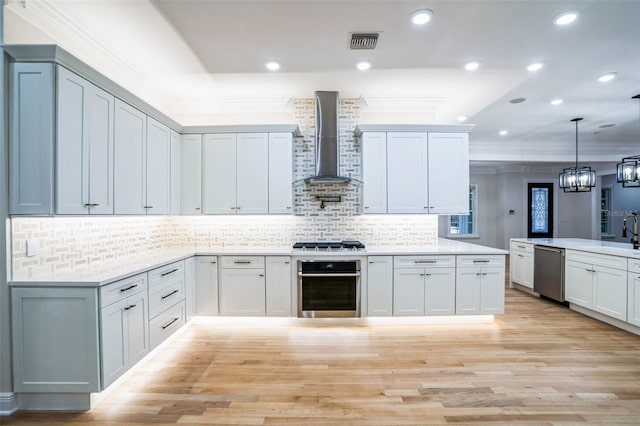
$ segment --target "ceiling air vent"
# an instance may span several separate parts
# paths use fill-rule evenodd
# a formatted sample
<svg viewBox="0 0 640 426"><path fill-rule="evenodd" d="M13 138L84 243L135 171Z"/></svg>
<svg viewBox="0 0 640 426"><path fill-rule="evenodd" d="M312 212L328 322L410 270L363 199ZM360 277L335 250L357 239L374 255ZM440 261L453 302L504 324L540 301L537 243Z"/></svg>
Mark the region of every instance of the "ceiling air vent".
<svg viewBox="0 0 640 426"><path fill-rule="evenodd" d="M355 50L371 49L375 49L379 35L378 33L351 33L350 49Z"/></svg>

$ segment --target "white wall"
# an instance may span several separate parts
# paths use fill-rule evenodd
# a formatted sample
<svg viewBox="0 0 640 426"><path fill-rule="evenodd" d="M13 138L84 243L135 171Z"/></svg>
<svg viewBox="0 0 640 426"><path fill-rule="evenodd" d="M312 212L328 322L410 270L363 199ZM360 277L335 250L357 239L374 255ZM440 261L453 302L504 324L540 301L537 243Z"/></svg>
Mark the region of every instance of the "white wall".
<svg viewBox="0 0 640 426"><path fill-rule="evenodd" d="M615 175L604 175L601 181L602 186L609 186L612 188L611 197L611 207L610 211L611 217L611 232L616 236L613 239L607 238L607 241L630 242L631 232L628 233L628 238L621 238L623 222L625 216L633 212L640 212L640 188L624 188L621 183L618 183ZM632 222L630 219L627 223L630 231Z"/></svg>

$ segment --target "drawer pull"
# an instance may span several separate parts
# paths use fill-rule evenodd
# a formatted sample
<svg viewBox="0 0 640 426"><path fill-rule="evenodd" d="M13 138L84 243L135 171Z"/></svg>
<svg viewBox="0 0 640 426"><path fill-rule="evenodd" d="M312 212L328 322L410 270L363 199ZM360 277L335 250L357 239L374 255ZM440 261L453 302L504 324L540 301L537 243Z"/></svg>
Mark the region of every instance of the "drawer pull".
<svg viewBox="0 0 640 426"><path fill-rule="evenodd" d="M476 276L480 276L483 274L481 273L476 273Z"/></svg>
<svg viewBox="0 0 640 426"><path fill-rule="evenodd" d="M121 289L120 288L120 292L124 292L132 289L138 286L139 285L136 284L132 285L128 287Z"/></svg>
<svg viewBox="0 0 640 426"><path fill-rule="evenodd" d="M170 293L166 295L161 297L161 299L165 299L179 292L179 289L177 289L175 290Z"/></svg>
<svg viewBox="0 0 640 426"><path fill-rule="evenodd" d="M167 275L171 274L179 270L179 268L175 268L172 270L161 274L162 278L163 277Z"/></svg>
<svg viewBox="0 0 640 426"><path fill-rule="evenodd" d="M479 259L477 260L473 260L473 263L488 263L491 261L487 259Z"/></svg>
<svg viewBox="0 0 640 426"><path fill-rule="evenodd" d="M264 274L259 274L259 277L263 277L266 275Z"/></svg>
<svg viewBox="0 0 640 426"><path fill-rule="evenodd" d="M526 247L524 246L518 245L517 247L522 249L526 249Z"/></svg>
<svg viewBox="0 0 640 426"><path fill-rule="evenodd" d="M86 207L96 207L100 205L97 203L87 203L83 205Z"/></svg>
<svg viewBox="0 0 640 426"><path fill-rule="evenodd" d="M234 261L234 264L251 264L251 261Z"/></svg>
<svg viewBox="0 0 640 426"><path fill-rule="evenodd" d="M125 311L127 311L137 306L136 304L132 304L134 305L130 305L124 308Z"/></svg>
<svg viewBox="0 0 640 426"><path fill-rule="evenodd" d="M518 257L524 258L524 256L519 254L518 253Z"/></svg>
<svg viewBox="0 0 640 426"><path fill-rule="evenodd" d="M147 209L151 209L154 207L152 206L145 206L142 208Z"/></svg>
<svg viewBox="0 0 640 426"><path fill-rule="evenodd" d="M213 264L216 264L216 261L212 261L209 263Z"/></svg>
<svg viewBox="0 0 640 426"><path fill-rule="evenodd" d="M432 275L431 273L425 273L424 275L428 277Z"/></svg>
<svg viewBox="0 0 640 426"><path fill-rule="evenodd" d="M179 317L174 317L170 322L160 328L164 329L163 330L169 327L174 323L179 320Z"/></svg>
<svg viewBox="0 0 640 426"><path fill-rule="evenodd" d="M438 262L435 260L415 260L414 263L417 264L432 264Z"/></svg>

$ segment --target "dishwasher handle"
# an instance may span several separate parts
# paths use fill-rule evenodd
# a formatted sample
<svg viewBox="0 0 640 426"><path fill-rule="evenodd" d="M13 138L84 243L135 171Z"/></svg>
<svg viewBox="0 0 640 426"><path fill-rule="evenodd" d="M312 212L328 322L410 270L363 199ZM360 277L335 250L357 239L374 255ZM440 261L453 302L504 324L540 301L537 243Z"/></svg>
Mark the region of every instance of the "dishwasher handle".
<svg viewBox="0 0 640 426"><path fill-rule="evenodd" d="M564 255L564 249L561 249L543 246L537 246L537 245L533 248L536 250L541 250L548 251L561 254L563 257Z"/></svg>

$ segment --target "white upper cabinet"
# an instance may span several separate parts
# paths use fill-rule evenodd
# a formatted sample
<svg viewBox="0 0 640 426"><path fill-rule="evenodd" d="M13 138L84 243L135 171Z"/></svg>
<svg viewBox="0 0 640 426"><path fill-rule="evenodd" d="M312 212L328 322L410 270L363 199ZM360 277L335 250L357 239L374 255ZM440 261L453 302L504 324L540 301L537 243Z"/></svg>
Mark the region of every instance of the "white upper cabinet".
<svg viewBox="0 0 640 426"><path fill-rule="evenodd" d="M389 132L387 136L387 170L388 174L387 181L388 213L428 213L428 194L426 165L427 161L427 133L397 132Z"/></svg>
<svg viewBox="0 0 640 426"><path fill-rule="evenodd" d="M53 205L54 101L54 65L49 63L11 63L9 75L10 81L9 87L10 113L9 127L10 153L10 214L53 214Z"/></svg>
<svg viewBox="0 0 640 426"><path fill-rule="evenodd" d="M202 135L198 134L187 134L182 136L181 149L181 177L180 181L181 189L181 213L189 215L198 214L202 214Z"/></svg>
<svg viewBox="0 0 640 426"><path fill-rule="evenodd" d="M176 215L180 214L181 210L180 204L181 200L181 139L180 134L171 129L170 134L171 139L170 146L170 159L171 163L170 178L170 212L172 215Z"/></svg>
<svg viewBox="0 0 640 426"><path fill-rule="evenodd" d="M292 191L293 169L292 163L293 159L293 138L291 133L269 133L268 151L269 161L268 168L269 172L268 181L268 212L271 214L288 214L292 213L292 206L293 196Z"/></svg>
<svg viewBox="0 0 640 426"><path fill-rule="evenodd" d="M468 134L464 133L428 133L428 187L429 213L442 214L469 214L469 157Z"/></svg>
<svg viewBox="0 0 640 426"><path fill-rule="evenodd" d="M363 192L364 213L387 213L387 134L384 132L368 132L363 135L362 152L363 152L362 169L364 185Z"/></svg>
<svg viewBox="0 0 640 426"><path fill-rule="evenodd" d="M268 213L268 201L269 187L268 180L269 176L268 167L269 149L267 133L241 133L237 135L236 160L237 167L236 172L236 212L240 214L257 214Z"/></svg>
<svg viewBox="0 0 640 426"><path fill-rule="evenodd" d="M146 142L147 136L146 115L140 111L116 98L115 107L115 150L114 159L115 171L114 175L115 209L115 214L145 214L146 196Z"/></svg>
<svg viewBox="0 0 640 426"><path fill-rule="evenodd" d="M56 214L114 214L113 197L114 97L75 74L58 65L57 88L57 121Z"/></svg>
<svg viewBox="0 0 640 426"><path fill-rule="evenodd" d="M145 209L148 214L170 214L171 162L171 134L168 127L150 117L147 117L146 165L146 188Z"/></svg>
<svg viewBox="0 0 640 426"><path fill-rule="evenodd" d="M208 214L233 214L236 210L236 134L205 134L203 144L203 164L207 165L203 169L203 189L202 193L203 213Z"/></svg>

